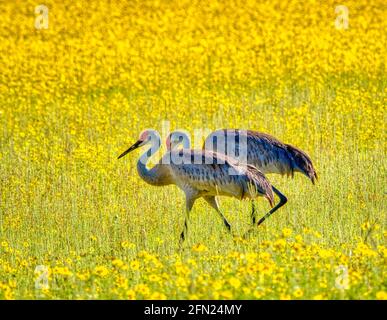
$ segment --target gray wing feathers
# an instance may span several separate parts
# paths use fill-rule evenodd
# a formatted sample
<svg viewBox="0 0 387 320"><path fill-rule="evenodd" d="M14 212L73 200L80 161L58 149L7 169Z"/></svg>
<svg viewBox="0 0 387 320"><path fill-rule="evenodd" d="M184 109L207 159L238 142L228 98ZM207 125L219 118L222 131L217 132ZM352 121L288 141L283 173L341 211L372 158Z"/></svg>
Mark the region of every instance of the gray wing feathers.
<svg viewBox="0 0 387 320"><path fill-rule="evenodd" d="M178 164L171 163L171 168L176 180L178 180L182 186L192 187L204 193L214 191L219 194L225 194L232 195L239 198L251 197L255 198L259 195L264 195L270 202L273 197L270 183L261 172L252 166L248 165L240 165L233 159L221 154L210 151L202 150L186 150L177 151L188 160L193 160L196 156L196 160L200 159L202 163L195 163L191 162Z"/></svg>
<svg viewBox="0 0 387 320"><path fill-rule="evenodd" d="M206 139L204 147L216 150L221 147L215 143L221 135L224 142L226 137L232 137L231 141L233 141L237 150L236 156L242 148L247 148L247 163L252 164L265 173L274 173L285 174L293 176L295 171L300 171L310 178L313 183L317 179L317 175L311 160L309 156L303 151L290 145L283 143L271 135L251 130L227 129L223 129L212 132ZM240 144L241 140L246 141L245 145Z"/></svg>

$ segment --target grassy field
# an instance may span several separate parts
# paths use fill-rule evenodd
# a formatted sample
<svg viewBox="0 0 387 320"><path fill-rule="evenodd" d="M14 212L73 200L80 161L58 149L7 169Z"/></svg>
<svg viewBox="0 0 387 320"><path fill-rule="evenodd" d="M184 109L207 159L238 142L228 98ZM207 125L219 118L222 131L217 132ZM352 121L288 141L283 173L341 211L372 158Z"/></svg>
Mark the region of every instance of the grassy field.
<svg viewBox="0 0 387 320"><path fill-rule="evenodd" d="M44 29L35 11L36 1L0 2L0 299L386 299L386 127L386 7L384 1L345 1L349 14L348 29L336 25L335 1L215 1L43 1L48 9L48 29ZM275 175L267 176L290 200L247 239L240 238L250 226L250 203L228 198L221 198L221 207L233 228L234 237L227 234L217 214L202 199L196 203L191 218L189 233L182 252L178 250L179 235L183 225L184 195L174 186L159 188L146 185L138 176L136 170L137 152L117 161L117 156L136 140L143 129L152 128L161 131L163 121L169 121L171 130L184 129L192 133L195 129L246 128L267 132L308 152L314 161L319 177L315 187L303 176L297 175L292 179ZM256 204L260 216L269 210L267 202L262 200ZM199 148L202 141L194 141Z"/></svg>

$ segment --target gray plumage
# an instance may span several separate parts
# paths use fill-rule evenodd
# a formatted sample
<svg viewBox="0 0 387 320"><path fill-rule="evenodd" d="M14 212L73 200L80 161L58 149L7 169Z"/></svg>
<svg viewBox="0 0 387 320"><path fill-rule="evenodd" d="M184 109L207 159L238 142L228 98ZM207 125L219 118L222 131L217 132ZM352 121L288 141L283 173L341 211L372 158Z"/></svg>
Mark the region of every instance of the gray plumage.
<svg viewBox="0 0 387 320"><path fill-rule="evenodd" d="M221 129L213 132L207 137L203 145L203 149L209 150L230 155L227 143L231 143L235 144L235 156L238 157L241 152L246 152L247 163L253 165L265 174L270 173L277 173L283 175L293 176L295 172L299 172L307 176L314 184L317 179L317 174L310 157L303 151L298 148L280 141L271 135L251 130L229 129ZM224 145L223 141L227 142Z"/></svg>
<svg viewBox="0 0 387 320"><path fill-rule="evenodd" d="M270 183L262 173L251 165L243 166L238 164L235 160L224 155L218 154L212 151L202 150L183 149L169 151L164 157L158 165L167 167L161 171L168 172L163 178L167 182L175 184L186 193L189 192L196 198L208 196L227 196L234 197L238 199L255 198L259 196L264 196L273 205L273 194ZM161 164L171 157L182 159L182 164L176 164L172 162L168 165Z"/></svg>
<svg viewBox="0 0 387 320"><path fill-rule="evenodd" d="M141 178L148 183L155 186L174 184L184 191L186 199L186 214L183 232L181 234L181 240L184 240L188 225L189 214L195 201L199 198L206 200L221 216L226 227L230 230L230 225L220 211L216 196L227 196L239 199L253 199L263 195L273 207L274 199L273 191L278 192L258 169L250 165L242 165L228 156L211 151L186 149L177 150L173 148L182 141L180 137L185 133L171 134L167 140L168 151L153 168L149 169L145 166L149 158L160 148L160 137L155 130L147 130L142 133L139 140L127 150L118 157L120 158L139 147L152 144L150 149L142 154L137 163L137 169Z"/></svg>

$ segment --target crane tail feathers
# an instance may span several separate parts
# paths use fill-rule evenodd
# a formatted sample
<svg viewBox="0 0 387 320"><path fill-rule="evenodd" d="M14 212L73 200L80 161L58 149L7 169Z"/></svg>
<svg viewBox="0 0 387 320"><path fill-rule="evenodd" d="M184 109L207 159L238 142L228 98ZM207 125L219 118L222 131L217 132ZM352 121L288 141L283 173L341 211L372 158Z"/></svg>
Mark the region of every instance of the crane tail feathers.
<svg viewBox="0 0 387 320"><path fill-rule="evenodd" d="M272 209L274 206L274 200L267 195L265 195L265 198L268 200L271 207Z"/></svg>
<svg viewBox="0 0 387 320"><path fill-rule="evenodd" d="M247 165L249 176L250 181L249 182L250 189L253 187L253 190L248 190L251 196L255 197L259 194L264 196L269 202L272 208L274 205L274 195L271 184L264 174L255 167L251 165Z"/></svg>

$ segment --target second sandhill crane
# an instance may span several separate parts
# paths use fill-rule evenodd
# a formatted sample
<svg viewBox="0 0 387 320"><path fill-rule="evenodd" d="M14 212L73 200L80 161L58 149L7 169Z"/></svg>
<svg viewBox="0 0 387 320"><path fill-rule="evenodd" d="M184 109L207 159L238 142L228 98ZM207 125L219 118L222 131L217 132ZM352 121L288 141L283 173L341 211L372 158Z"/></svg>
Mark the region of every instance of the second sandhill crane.
<svg viewBox="0 0 387 320"><path fill-rule="evenodd" d="M264 174L271 173L277 173L294 177L294 172L300 172L309 178L314 184L317 179L317 174L312 162L307 153L298 148L280 141L271 135L261 132L251 130L231 129L221 129L213 132L207 137L203 145L203 149L210 150L230 156L239 156L243 153L245 162L254 166ZM254 225L256 220L255 215L254 203L252 200L252 221ZM280 201L279 206L283 206L287 201L287 197L280 197ZM271 214L268 214L258 221L259 225Z"/></svg>
<svg viewBox="0 0 387 320"><path fill-rule="evenodd" d="M307 153L296 147L282 142L276 138L268 134L251 130L231 129L223 129L212 132L206 139L203 148L228 155L228 151L231 150L226 144L232 142L237 157L240 152L246 152L247 159L247 163L253 165L265 174L272 173L277 173L283 175L293 176L295 172L300 172L309 178L314 185L317 178L317 174L310 157ZM222 141L221 145L217 142Z"/></svg>
<svg viewBox="0 0 387 320"><path fill-rule="evenodd" d="M273 187L263 174L253 166L241 166L233 159L226 156L212 151L187 149L175 150L173 146L180 142L180 134L171 134L167 139L167 152L153 168L149 169L145 166L149 159L160 147L160 136L155 130L147 130L142 132L138 141L117 158L121 158L133 150L150 144L150 149L143 153L137 163L137 169L140 176L146 183L156 186L163 186L173 184L177 185L185 194L186 205L184 227L180 237L180 243L184 241L188 226L189 214L196 200L202 198L219 213L226 227L230 232L230 225L219 208L216 196L227 196L239 199L253 199L263 195L273 207L273 190L277 195L283 196L277 189ZM275 211L280 207L271 208L270 213Z"/></svg>
<svg viewBox="0 0 387 320"><path fill-rule="evenodd" d="M260 170L263 174L276 173L283 175L293 176L295 172L300 172L309 178L314 185L317 178L317 174L311 159L308 154L300 149L289 144L284 143L272 136L268 134L251 130L231 129L221 129L213 132L207 137L203 145L203 149L210 150L230 156L238 156L244 152L245 161ZM280 198L280 206L284 205L288 200L284 197ZM255 224L255 210L253 202L252 216L253 224ZM258 225L262 223L268 216L268 215L258 221Z"/></svg>

